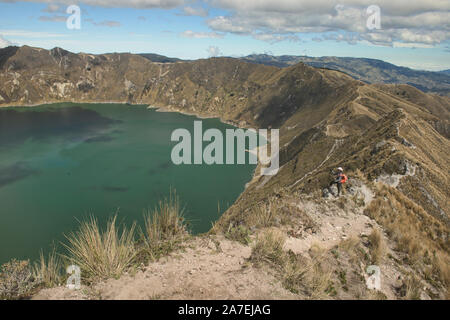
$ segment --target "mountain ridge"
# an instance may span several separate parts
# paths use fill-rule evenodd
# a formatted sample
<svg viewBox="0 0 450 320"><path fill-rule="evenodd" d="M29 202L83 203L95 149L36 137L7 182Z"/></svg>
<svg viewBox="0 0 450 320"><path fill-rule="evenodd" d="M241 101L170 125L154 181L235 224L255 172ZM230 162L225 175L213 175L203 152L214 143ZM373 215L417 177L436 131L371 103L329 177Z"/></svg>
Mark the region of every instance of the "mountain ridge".
<svg viewBox="0 0 450 320"><path fill-rule="evenodd" d="M328 56L316 57L287 55L275 56L267 54L253 54L244 57L236 58L248 62L256 63L285 68L301 62L314 67L339 71L343 72L356 79L371 84L409 84L424 92L450 96L450 75L449 70L433 71L418 70L400 66L378 59ZM138 53L137 55L143 57L152 62L159 63L171 63L195 61L169 57L154 53ZM20 47L14 46L10 46L8 50L12 52ZM126 53L105 53L105 55L118 54L128 54ZM59 49L54 47L52 50ZM0 59L0 67L2 62Z"/></svg>
<svg viewBox="0 0 450 320"><path fill-rule="evenodd" d="M326 68L344 72L357 79L370 83L403 84L408 84L414 86L422 91L446 95L450 95L450 77L446 71L437 72L417 70L399 66L377 59L327 56L320 57L298 56L275 56L263 54L254 54L242 58L242 60L281 67L286 67L299 62L303 62L311 66L321 68Z"/></svg>

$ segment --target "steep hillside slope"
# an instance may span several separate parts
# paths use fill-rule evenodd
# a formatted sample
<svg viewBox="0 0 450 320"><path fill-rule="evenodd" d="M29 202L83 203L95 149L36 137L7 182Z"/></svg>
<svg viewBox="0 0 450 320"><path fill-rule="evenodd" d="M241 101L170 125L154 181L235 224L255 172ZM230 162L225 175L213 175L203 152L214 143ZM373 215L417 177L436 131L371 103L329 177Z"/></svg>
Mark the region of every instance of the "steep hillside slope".
<svg viewBox="0 0 450 320"><path fill-rule="evenodd" d="M246 191L228 212L236 212L237 217L243 217L242 212L256 201L262 201L279 190L286 189L291 192L297 190L308 193L325 188L331 180L330 170L342 165L351 175L359 170L371 180L386 176L397 176L395 186L423 207L431 214L447 222L449 210L448 200L449 196L448 172L450 168L448 164L450 143L446 137L438 132L435 128L448 127L448 121L441 120L419 106L407 102L371 86L357 88L358 97L340 105L325 116L321 121L299 129L297 123L309 116L301 111L286 122L281 128L280 170L276 176L270 177L263 176L255 177L248 186ZM441 130L444 135L448 130ZM230 222L224 219L225 224Z"/></svg>

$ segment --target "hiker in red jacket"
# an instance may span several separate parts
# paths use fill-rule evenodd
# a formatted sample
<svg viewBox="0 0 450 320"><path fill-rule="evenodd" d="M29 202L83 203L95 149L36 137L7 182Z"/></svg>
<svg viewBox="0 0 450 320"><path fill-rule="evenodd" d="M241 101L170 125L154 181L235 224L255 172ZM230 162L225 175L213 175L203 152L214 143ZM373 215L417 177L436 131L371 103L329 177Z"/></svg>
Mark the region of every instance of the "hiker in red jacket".
<svg viewBox="0 0 450 320"><path fill-rule="evenodd" d="M343 172L343 168L342 167L338 167L337 170L336 179L330 183L329 188L334 184L338 185L337 186L338 191L338 195L339 197L342 189L342 184L346 182L347 182L348 178L347 177Z"/></svg>

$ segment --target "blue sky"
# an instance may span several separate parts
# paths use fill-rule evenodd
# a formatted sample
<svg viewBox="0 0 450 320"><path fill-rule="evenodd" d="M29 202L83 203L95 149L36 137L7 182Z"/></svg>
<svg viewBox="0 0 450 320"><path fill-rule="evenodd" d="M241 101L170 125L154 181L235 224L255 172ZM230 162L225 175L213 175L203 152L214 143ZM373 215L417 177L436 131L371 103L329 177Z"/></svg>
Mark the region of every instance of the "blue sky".
<svg viewBox="0 0 450 320"><path fill-rule="evenodd" d="M0 0L0 44L27 45L49 49L57 46L75 52L103 53L110 52L154 53L186 59L206 58L210 56L242 56L254 53L267 53L279 55L342 56L374 58L417 69L432 70L450 69L450 1L437 1L434 7L427 7L427 1L416 1L423 4L406 10L400 7L402 0L397 0L400 6L393 5L391 1L379 1L381 28L373 31L364 29L369 15L365 10L370 3L364 0L340 1L276 0L248 0L244 2L235 0L142 0L126 1L88 0L76 3L81 9L81 30L69 30L66 26L66 9L72 2L67 0L56 2L46 0L21 2Z"/></svg>

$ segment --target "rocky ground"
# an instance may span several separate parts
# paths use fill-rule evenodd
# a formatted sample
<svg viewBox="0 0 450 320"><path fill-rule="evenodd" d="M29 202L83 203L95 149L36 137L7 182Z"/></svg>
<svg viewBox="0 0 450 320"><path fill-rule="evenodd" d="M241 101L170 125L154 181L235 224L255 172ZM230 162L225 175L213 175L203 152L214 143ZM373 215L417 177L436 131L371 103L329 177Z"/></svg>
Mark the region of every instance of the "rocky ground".
<svg viewBox="0 0 450 320"><path fill-rule="evenodd" d="M283 198L282 202L289 202L293 219L289 224L259 229L250 235L251 243L245 244L228 239L227 235L217 234L200 235L187 241L182 248L159 260L132 272L127 273L118 279L111 279L88 286L84 286L79 290L72 290L62 286L41 291L32 298L37 300L84 299L286 299L308 299L312 298L335 299L398 299L408 268L398 264L393 242L387 237L382 226L364 214L364 210L371 202L374 196L373 191L364 182L355 183L344 195L338 198L331 195L318 201L313 195ZM317 260L317 250L321 252L321 261L327 266L311 276L319 278L327 274L333 289L319 296L313 296L306 291L298 292L289 289L278 268L272 264L255 264L251 258L257 239L268 231L275 231L284 235L283 251L312 260ZM351 257L357 252L359 242L364 244L375 228L380 232L383 245L382 257L378 264L381 270L381 287L379 291L368 290L366 285L367 275L366 271L367 263ZM430 299L424 290L419 298ZM296 215L296 208L302 212L301 216Z"/></svg>

